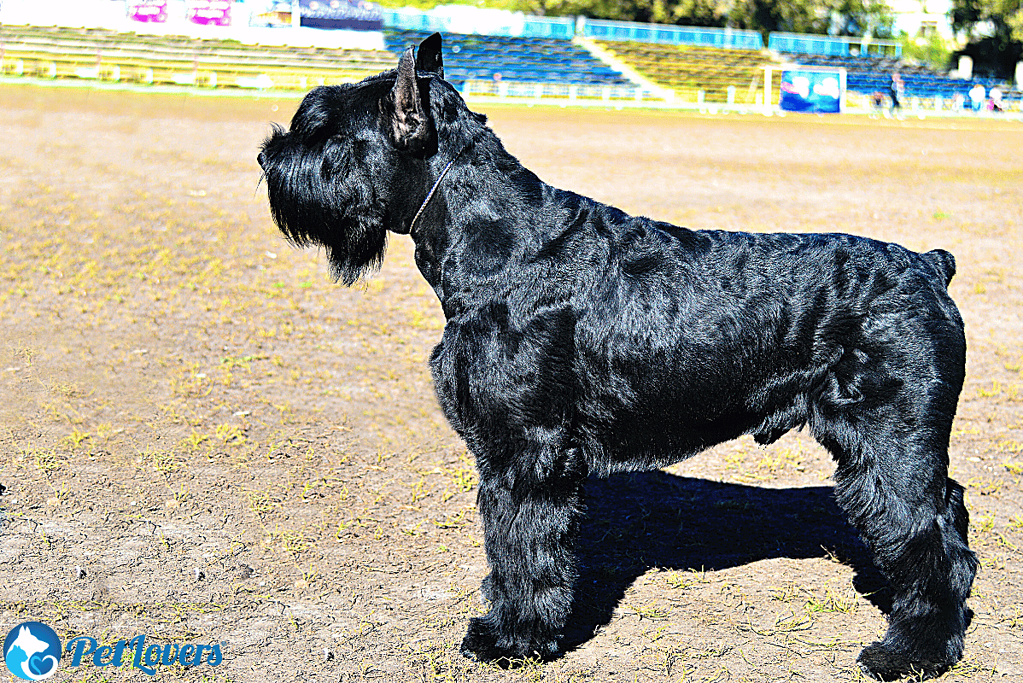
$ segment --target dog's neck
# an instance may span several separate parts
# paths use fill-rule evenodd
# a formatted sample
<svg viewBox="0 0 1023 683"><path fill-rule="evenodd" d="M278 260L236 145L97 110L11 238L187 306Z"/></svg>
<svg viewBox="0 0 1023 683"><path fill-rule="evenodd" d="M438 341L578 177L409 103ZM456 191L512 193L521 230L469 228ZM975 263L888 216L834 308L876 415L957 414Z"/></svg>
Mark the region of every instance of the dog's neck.
<svg viewBox="0 0 1023 683"><path fill-rule="evenodd" d="M542 233L550 226L542 214L551 189L507 151L490 131L473 136L446 161L438 158L436 179L413 218L410 235L415 245L415 261L421 273L434 290L449 316L460 306L452 297L462 300L471 292L491 289L505 280L503 272L509 262L537 248L550 238ZM453 248L468 243L474 244L472 262L453 257ZM486 174L480 170L497 166L503 170L500 174ZM486 178L486 186L481 186L479 178Z"/></svg>
<svg viewBox="0 0 1023 683"><path fill-rule="evenodd" d="M415 236L415 231L416 225L423 212L430 203L443 180L454 164L470 146L467 144L445 165L417 211L409 225L408 233Z"/></svg>

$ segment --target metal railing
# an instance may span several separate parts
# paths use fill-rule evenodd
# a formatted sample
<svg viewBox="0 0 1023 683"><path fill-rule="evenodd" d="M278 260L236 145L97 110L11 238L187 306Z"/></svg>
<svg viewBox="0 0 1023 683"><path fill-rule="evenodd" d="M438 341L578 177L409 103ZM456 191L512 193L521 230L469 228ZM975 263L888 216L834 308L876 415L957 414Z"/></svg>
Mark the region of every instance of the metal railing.
<svg viewBox="0 0 1023 683"><path fill-rule="evenodd" d="M758 50L763 49L763 40L760 32L722 28L711 28L665 25L642 23L583 19L579 19L576 30L586 37L600 40L615 41L626 41L700 46L737 49Z"/></svg>
<svg viewBox="0 0 1023 683"><path fill-rule="evenodd" d="M575 34L575 20L571 18L543 17L507 12L500 15L491 15L492 20L478 22L472 26L472 31L465 30L471 25L470 20L454 15L423 11L407 8L381 8L384 25L387 29L422 31L427 32L477 33L484 35L571 40Z"/></svg>
<svg viewBox="0 0 1023 683"><path fill-rule="evenodd" d="M656 95L634 85L596 85L549 83L517 82L485 80L469 80L462 84L461 91L463 96L494 96L500 98L539 100L548 99L574 101L579 100L598 100L607 102L628 100L633 101L652 101L658 99Z"/></svg>
<svg viewBox="0 0 1023 683"><path fill-rule="evenodd" d="M856 56L901 57L902 48L896 41L873 39L866 37L844 37L783 33L771 33L769 37L769 49L785 53L822 55L835 57Z"/></svg>

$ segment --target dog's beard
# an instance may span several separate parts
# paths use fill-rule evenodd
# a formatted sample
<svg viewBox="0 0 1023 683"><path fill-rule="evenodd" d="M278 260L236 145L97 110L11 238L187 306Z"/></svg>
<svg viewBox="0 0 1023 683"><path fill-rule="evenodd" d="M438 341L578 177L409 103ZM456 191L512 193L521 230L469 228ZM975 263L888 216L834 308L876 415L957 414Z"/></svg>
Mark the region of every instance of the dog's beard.
<svg viewBox="0 0 1023 683"><path fill-rule="evenodd" d="M319 245L324 247L334 278L350 286L366 272L378 268L383 259L386 247L385 210L376 199L372 186L362 180L366 175L355 172L345 172L342 158L333 159L321 150L282 151L280 142L285 134L276 132L264 145L260 159L264 172L273 220L289 241L298 246Z"/></svg>

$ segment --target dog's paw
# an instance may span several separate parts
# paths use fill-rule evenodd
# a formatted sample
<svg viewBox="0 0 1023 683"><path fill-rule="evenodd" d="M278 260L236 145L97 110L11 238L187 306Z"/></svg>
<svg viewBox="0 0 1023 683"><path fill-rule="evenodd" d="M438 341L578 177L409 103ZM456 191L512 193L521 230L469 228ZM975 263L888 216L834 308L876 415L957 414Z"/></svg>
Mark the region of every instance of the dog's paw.
<svg viewBox="0 0 1023 683"><path fill-rule="evenodd" d="M504 634L497 630L486 617L471 619L468 630L460 649L462 655L477 661L494 663L504 668L515 668L524 664L528 660L543 661L553 658L558 652L557 642L553 639L537 642L532 639L518 638Z"/></svg>
<svg viewBox="0 0 1023 683"><path fill-rule="evenodd" d="M894 681L905 677L909 680L920 681L935 678L942 675L951 665L931 661L914 659L901 652L895 651L884 643L880 642L875 642L863 649L857 659L857 664L866 675L881 681Z"/></svg>

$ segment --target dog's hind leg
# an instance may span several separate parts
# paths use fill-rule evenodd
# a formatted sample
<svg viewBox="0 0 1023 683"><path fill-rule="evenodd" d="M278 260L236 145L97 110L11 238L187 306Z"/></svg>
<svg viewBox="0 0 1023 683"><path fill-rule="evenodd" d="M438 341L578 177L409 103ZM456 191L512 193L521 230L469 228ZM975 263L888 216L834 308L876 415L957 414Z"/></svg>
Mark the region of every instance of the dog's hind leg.
<svg viewBox="0 0 1023 683"><path fill-rule="evenodd" d="M939 676L962 657L969 612L965 605L978 564L966 541L967 514L962 497L963 490L957 483L946 478L943 488L938 482L911 488L896 474L868 467L862 474L844 470L836 478L836 496L873 551L875 563L891 583L893 593L889 627L884 639L865 648L857 660L864 672L881 680L893 680L916 672L926 678Z"/></svg>
<svg viewBox="0 0 1023 683"><path fill-rule="evenodd" d="M970 614L965 605L978 565L967 544L968 514L964 504L962 487L947 476L949 435L962 379L961 363L957 369L954 352L948 362L893 361L890 353L882 363L861 352L840 363L831 390L823 393L813 425L815 435L839 461L835 477L835 497L873 552L875 563L892 585L892 606L885 639L865 647L857 660L861 668L875 679L890 680L913 674L926 678L938 677L961 658Z"/></svg>

